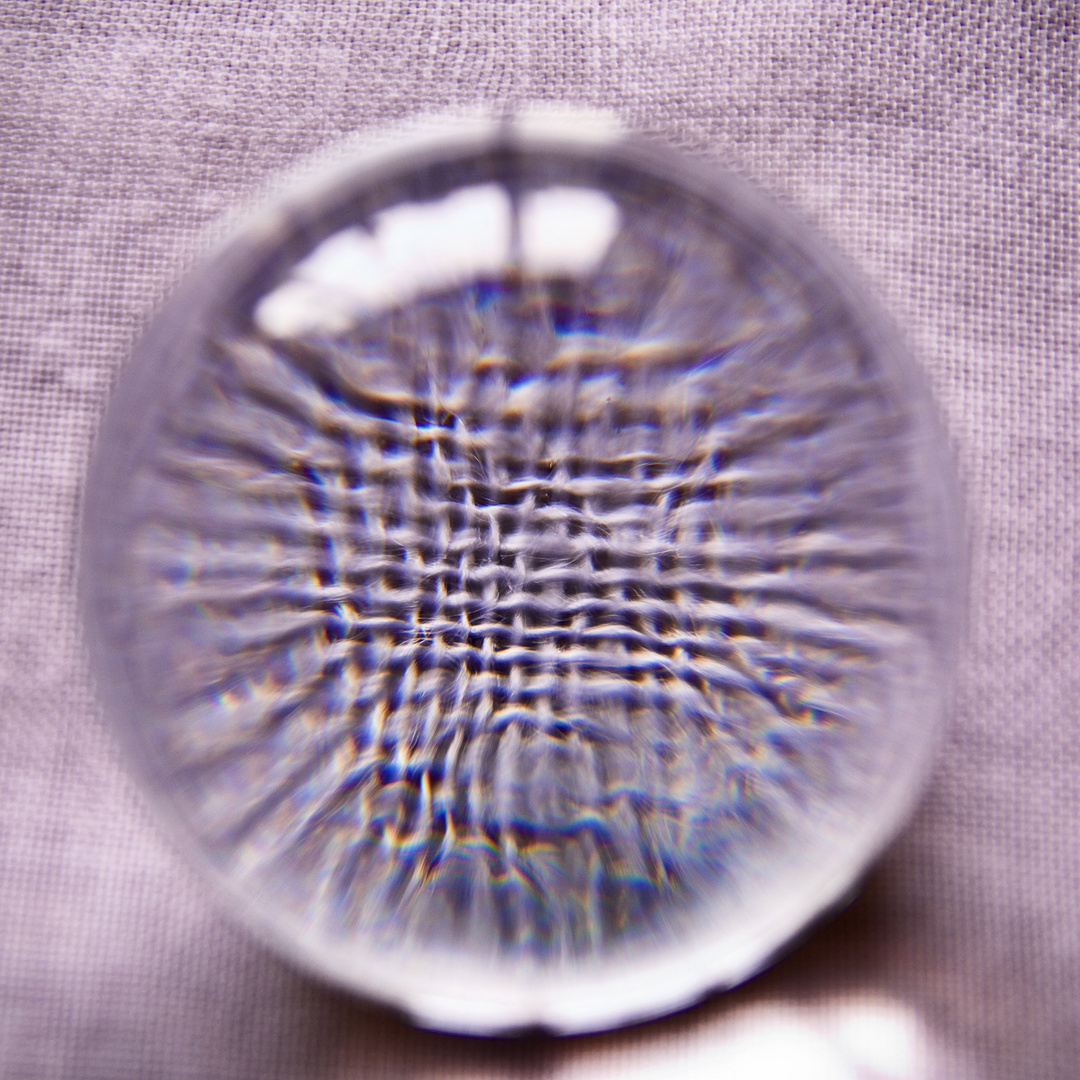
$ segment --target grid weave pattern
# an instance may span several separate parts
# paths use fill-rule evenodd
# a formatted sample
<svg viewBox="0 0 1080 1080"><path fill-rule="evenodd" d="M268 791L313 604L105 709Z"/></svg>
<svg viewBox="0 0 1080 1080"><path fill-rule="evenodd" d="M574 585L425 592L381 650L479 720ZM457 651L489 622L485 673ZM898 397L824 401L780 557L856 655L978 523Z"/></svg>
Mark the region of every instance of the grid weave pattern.
<svg viewBox="0 0 1080 1080"><path fill-rule="evenodd" d="M413 4L250 0L239 4L45 0L5 6L0 18L6 127L0 173L0 349L0 468L3 690L0 760L6 799L0 838L0 1071L16 1078L266 1080L272 1077L631 1077L696 1054L721 1062L739 1010L810 1001L809 1022L849 999L900 1002L946 1051L939 1075L1072 1080L1077 1059L1080 851L1077 845L1075 564L1077 448L1075 357L1080 349L1076 200L1080 191L1080 58L1069 3L622 2ZM254 198L270 177L337 139L420 110L523 98L589 103L732 162L796 204L863 268L922 353L964 465L976 579L967 664L950 733L923 813L882 862L853 908L767 977L695 1012L611 1039L495 1044L420 1033L313 986L226 925L143 811L93 702L78 641L72 560L80 482L108 388L154 307L219 227L217 215Z"/></svg>
<svg viewBox="0 0 1080 1080"><path fill-rule="evenodd" d="M810 307L797 274L681 218L669 200L629 221L600 275L571 302L558 281L463 288L363 322L338 342L236 340L213 348L192 392L174 408L141 495L151 508L138 536L133 580L146 612L132 626L167 714L164 759L185 763L180 792L204 837L229 860L273 868L272 892L286 892L305 917L330 920L338 931L511 950L535 959L600 954L628 936L668 935L693 906L716 907L724 888L813 836L818 813L862 815L853 794L893 738L882 727L897 678L916 679L927 592L905 402L897 401L853 327ZM655 251L669 251L652 289L640 289Z"/></svg>

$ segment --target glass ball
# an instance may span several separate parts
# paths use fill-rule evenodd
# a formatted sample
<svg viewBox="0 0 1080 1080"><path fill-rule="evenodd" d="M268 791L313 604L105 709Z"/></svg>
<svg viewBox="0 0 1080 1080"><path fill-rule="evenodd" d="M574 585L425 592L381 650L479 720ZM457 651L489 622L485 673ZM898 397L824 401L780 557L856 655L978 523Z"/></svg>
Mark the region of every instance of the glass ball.
<svg viewBox="0 0 1080 1080"><path fill-rule="evenodd" d="M634 136L579 139L511 121L402 147L298 192L257 218L193 275L161 314L122 377L102 431L87 490L83 594L100 687L137 767L175 833L240 918L308 969L437 1027L472 1032L597 1029L665 1012L754 974L815 916L844 899L910 809L942 722L958 623L958 518L949 455L917 369L857 283L792 217L733 177Z"/></svg>

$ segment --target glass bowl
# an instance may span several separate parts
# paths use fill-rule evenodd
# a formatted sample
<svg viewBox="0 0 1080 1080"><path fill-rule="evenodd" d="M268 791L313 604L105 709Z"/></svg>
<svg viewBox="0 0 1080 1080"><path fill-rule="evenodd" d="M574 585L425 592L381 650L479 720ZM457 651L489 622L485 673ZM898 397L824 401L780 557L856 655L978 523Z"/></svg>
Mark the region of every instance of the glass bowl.
<svg viewBox="0 0 1080 1080"><path fill-rule="evenodd" d="M121 377L97 444L86 491L81 578L85 616L100 692L163 819L241 921L308 970L438 1028L480 1034L539 1027L563 1033L599 1029L667 1012L755 974L818 915L843 901L911 810L943 722L961 609L958 501L947 447L917 368L853 277L788 214L733 176L638 136L517 121L482 123L371 153L263 211L189 278L159 315Z"/></svg>

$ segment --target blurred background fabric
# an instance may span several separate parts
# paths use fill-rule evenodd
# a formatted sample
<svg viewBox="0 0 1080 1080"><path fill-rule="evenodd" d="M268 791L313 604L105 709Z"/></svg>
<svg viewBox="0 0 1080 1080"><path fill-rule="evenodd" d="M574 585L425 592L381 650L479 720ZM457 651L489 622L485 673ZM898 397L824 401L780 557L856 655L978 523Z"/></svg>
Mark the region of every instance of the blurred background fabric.
<svg viewBox="0 0 1080 1080"><path fill-rule="evenodd" d="M1080 635L1076 620L1080 442L1080 13L1069 0L842 2L831 0L171 0L4 1L0 6L0 597L0 1077L157 1080L646 1078L1067 1080L1080 1070ZM953 440L966 493L972 572L970 629L951 726L922 807L851 906L761 978L677 1016L626 1031L577 1039L470 1040L424 1032L298 974L225 919L159 830L128 774L91 689L76 611L75 551L82 476L113 379L159 303L242 210L325 147L422 112L540 101L613 110L631 124L740 171L796 210L860 268L925 365Z"/></svg>

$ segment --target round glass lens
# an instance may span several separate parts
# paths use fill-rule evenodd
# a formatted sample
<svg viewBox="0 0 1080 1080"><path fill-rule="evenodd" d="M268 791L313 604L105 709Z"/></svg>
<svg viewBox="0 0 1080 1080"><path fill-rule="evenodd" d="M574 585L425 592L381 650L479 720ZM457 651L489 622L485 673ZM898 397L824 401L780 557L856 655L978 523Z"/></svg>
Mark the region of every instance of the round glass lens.
<svg viewBox="0 0 1080 1080"><path fill-rule="evenodd" d="M582 144L505 127L368 163L265 214L193 277L158 320L124 377L102 434L88 493L84 588L103 692L175 829L255 927L312 969L441 1027L479 1032L539 1024L563 1031L596 1028L664 1011L751 974L811 918L844 895L908 810L939 724L956 621L957 543L947 454L912 365L846 277L784 214L733 180L632 139Z"/></svg>

